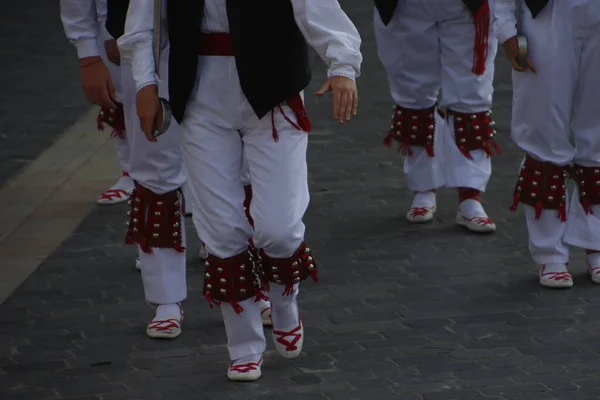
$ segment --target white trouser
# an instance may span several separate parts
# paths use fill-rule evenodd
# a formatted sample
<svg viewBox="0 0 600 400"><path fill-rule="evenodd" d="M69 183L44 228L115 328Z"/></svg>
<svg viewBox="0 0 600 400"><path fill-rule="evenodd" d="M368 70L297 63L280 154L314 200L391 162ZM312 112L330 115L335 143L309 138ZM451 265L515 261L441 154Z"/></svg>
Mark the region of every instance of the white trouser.
<svg viewBox="0 0 600 400"><path fill-rule="evenodd" d="M186 176L183 167L180 145L179 127L174 120L168 131L158 138L158 142L153 143L148 141L141 129L136 110L136 93L131 66L124 63L121 68L122 72L123 102L128 130L127 138L131 147L131 158L130 176L142 186L159 195L182 188L186 181ZM142 277L146 299L149 303L158 304L170 304L182 301L187 297L186 272L186 259L185 252L178 252L173 249L152 248L151 254L146 253L140 250L140 259L142 267ZM166 82L161 81L159 88L160 97L168 98ZM166 67L166 61L168 57L168 51L164 51L163 56L163 76L167 76ZM183 244L185 247L185 236L183 236ZM182 235L186 230L182 227ZM181 223L183 227L184 222L182 217Z"/></svg>
<svg viewBox="0 0 600 400"><path fill-rule="evenodd" d="M472 73L475 36L473 17L461 0L400 0L395 14L388 27L382 23L378 11L374 13L374 25L379 57L387 72L392 97L398 106L415 109L425 109L435 105L441 88L443 97L440 105L460 113L471 113L489 110L492 104L494 65L494 60L497 50L497 43L490 29L488 52L485 73L479 76ZM404 166L408 186L412 191L421 192L444 186L453 187L466 187L484 191L491 175L491 160L483 150L471 151L472 161L465 157L456 147L452 118L446 121L436 116L435 157L429 157L423 148L412 146L412 155L406 156Z"/></svg>
<svg viewBox="0 0 600 400"><path fill-rule="evenodd" d="M116 97L115 101L122 102L121 68L109 61L106 54L104 38L99 38L98 43L100 50L100 54L110 73L115 87ZM130 168L130 154L131 156L130 146L127 140L120 139L119 137L115 137L114 140L115 146L120 167L123 172L129 172Z"/></svg>
<svg viewBox="0 0 600 400"><path fill-rule="evenodd" d="M513 72L512 138L519 148L537 159L561 166L576 163L587 167L600 166L600 81L597 76L600 66L600 2L596 0L579 0L559 1L551 0L546 8L533 20L530 11L522 4L522 27L529 44L529 56L537 70L537 74ZM536 221L534 209L525 205L525 213L529 230L529 247L534 260L539 264L568 262L569 254L565 243L587 249L600 250L600 207L593 206L593 214L586 215L580 203L576 189L570 204L567 222L561 222L556 216L556 211L543 212L540 219ZM574 147L569 140L571 128L574 134Z"/></svg>
<svg viewBox="0 0 600 400"><path fill-rule="evenodd" d="M291 256L303 241L305 229L302 219L309 202L306 156L308 138L307 134L292 127L277 108L274 112L274 123L280 137L276 143L272 136L271 114L258 120L241 89L235 62L232 57L200 57L197 76L202 76L190 98L181 128L184 161L189 173L189 186L192 197L194 223L209 253L220 258L228 258L247 250L249 236L253 238L255 246L275 258L286 258ZM259 304L252 299L240 303L245 311L238 316L227 303L222 306L231 358L236 359L251 354L263 353L265 347ZM244 159L247 160L250 181L253 192L251 211L254 222L254 233L246 218L243 207L245 195L240 173ZM283 291L280 285L271 284L271 292L267 293L274 308L282 302L295 301L295 296L277 295L277 289ZM296 121L294 114L285 104L281 107L292 121Z"/></svg>

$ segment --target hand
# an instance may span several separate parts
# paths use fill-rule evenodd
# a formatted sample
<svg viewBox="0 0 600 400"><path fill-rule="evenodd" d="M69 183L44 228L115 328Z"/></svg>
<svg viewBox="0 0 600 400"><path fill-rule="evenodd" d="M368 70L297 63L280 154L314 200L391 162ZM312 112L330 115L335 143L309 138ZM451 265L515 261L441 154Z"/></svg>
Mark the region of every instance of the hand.
<svg viewBox="0 0 600 400"><path fill-rule="evenodd" d="M85 93L89 101L94 104L104 107L115 109L116 105L113 99L115 98L115 88L112 78L108 69L99 56L87 57L80 60L80 67L82 86Z"/></svg>
<svg viewBox="0 0 600 400"><path fill-rule="evenodd" d="M342 76L333 76L325 82L325 83L316 93L317 96L323 96L328 92L333 92L333 117L341 124L350 119L351 116L357 116L358 97L357 88L355 80Z"/></svg>
<svg viewBox="0 0 600 400"><path fill-rule="evenodd" d="M117 45L117 41L114 39L110 39L112 40L106 40L105 43L105 48L108 60L114 64L118 66L120 66L120 53Z"/></svg>
<svg viewBox="0 0 600 400"><path fill-rule="evenodd" d="M507 58L511 62L513 70L520 72L524 72L528 69L535 73L536 73L536 70L529 58L527 59L525 68L518 63L519 49L517 36L514 36L503 43L503 45Z"/></svg>
<svg viewBox="0 0 600 400"><path fill-rule="evenodd" d="M157 85L150 85L144 87L137 92L136 99L136 104L137 112L140 122L140 126L146 137L151 142L157 142L157 138L153 136L156 128L160 126L162 122L162 107L159 100Z"/></svg>

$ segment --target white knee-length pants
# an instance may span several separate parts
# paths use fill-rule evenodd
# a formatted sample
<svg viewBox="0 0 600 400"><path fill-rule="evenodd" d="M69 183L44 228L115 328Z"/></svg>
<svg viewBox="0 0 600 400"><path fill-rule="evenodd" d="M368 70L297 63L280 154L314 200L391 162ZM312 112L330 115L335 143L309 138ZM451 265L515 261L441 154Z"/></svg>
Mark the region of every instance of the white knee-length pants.
<svg viewBox="0 0 600 400"><path fill-rule="evenodd" d="M305 228L302 219L309 203L306 156L308 136L305 132L297 130L287 121L277 108L274 112L274 124L280 137L277 142L273 139L271 115L258 119L241 89L234 57L201 56L199 60L197 76L202 76L190 98L181 127L183 157L189 176L189 186L192 197L194 224L209 253L220 258L228 258L247 250L249 236L253 238L254 245L274 258L286 258L292 256L304 239ZM227 303L221 306L228 338L229 357L236 359L252 354L263 353L265 346L259 304L250 299L240 302L245 311L238 316ZM247 161L247 176L252 187L253 195L250 211L254 220L254 232L246 218L243 207L245 195L240 175L243 163ZM293 296L283 296L283 286L272 284L268 295L273 306L296 301L297 287ZM297 122L294 114L286 105L282 105L283 111L292 121Z"/></svg>
<svg viewBox="0 0 600 400"><path fill-rule="evenodd" d="M600 0L550 0L544 10L534 19L523 1L518 1L521 10L523 31L528 40L530 58L537 70L537 74L513 72L512 138L520 149L537 159L561 166L576 163L587 167L600 166L600 80L597 75L600 70ZM535 220L535 213L532 207L524 206L529 234L529 245L532 256L538 264L557 263L567 263L569 257L567 244L593 250L600 250L600 206L592 207L594 213L586 215L579 201L578 191L576 187L570 203L567 221L562 223L556 216L556 212L543 212L539 220ZM571 130L574 135L574 146L569 139Z"/></svg>
<svg viewBox="0 0 600 400"><path fill-rule="evenodd" d="M461 0L400 0L390 25L385 26L381 20L378 12L374 12L374 26L379 57L387 72L392 97L397 105L413 109L426 109L436 104L440 88L442 92L441 106L460 113L473 113L490 110L492 103L494 67L494 60L497 50L497 41L490 30L485 74L476 76L472 71L475 36L475 30L472 15ZM471 188L484 191L491 175L491 160L483 150L470 151L472 159L466 158L459 150L455 143L453 117L445 120L436 115L436 126L434 147L435 157L429 157L422 147L411 146L412 154L405 157L404 170L409 188L418 193L443 186Z"/></svg>
<svg viewBox="0 0 600 400"><path fill-rule="evenodd" d="M141 130L136 108L136 89L130 64L121 64L121 74L123 94L123 103L126 119L127 131L127 139L131 148L130 167L130 177L144 187L159 195L179 189L187 182L180 147L180 128L174 121L168 131L159 137L158 142L149 142ZM150 254L139 250L145 295L148 302L155 304L171 304L183 301L187 296L186 271L186 259L185 252L179 252L173 249L153 248ZM159 85L159 95L168 99L168 88L166 80L162 80ZM167 76L168 61L168 50L162 54L162 76ZM183 244L185 247L185 229L182 229L183 239ZM185 226L182 213L181 226Z"/></svg>

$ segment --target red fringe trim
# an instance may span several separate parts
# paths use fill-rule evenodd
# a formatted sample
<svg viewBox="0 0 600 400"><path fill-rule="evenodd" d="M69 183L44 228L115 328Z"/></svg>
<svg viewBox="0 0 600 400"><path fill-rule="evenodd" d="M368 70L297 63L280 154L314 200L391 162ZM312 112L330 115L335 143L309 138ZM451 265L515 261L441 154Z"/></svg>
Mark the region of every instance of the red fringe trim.
<svg viewBox="0 0 600 400"><path fill-rule="evenodd" d="M484 0L483 4L474 16L475 33L474 56L472 72L477 75L482 75L485 71L485 66L488 54L488 44L490 25L490 9L488 0Z"/></svg>

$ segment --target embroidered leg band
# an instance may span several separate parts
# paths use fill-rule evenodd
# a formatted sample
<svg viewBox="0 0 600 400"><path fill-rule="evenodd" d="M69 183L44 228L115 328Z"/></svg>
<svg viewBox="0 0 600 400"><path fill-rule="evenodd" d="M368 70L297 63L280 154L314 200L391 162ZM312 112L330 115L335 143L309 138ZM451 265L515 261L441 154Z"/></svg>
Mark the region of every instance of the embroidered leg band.
<svg viewBox="0 0 600 400"><path fill-rule="evenodd" d="M515 211L520 203L526 204L535 208L535 215L538 220L543 210L557 210L559 219L566 222L566 179L568 175L563 167L546 162L536 160L529 156L527 156L521 168L520 174L513 195L513 202L511 206L511 210Z"/></svg>
<svg viewBox="0 0 600 400"><path fill-rule="evenodd" d="M593 212L591 207L595 205L600 205L600 167L586 167L576 164L573 166L572 177L578 187L580 203L587 214L592 214Z"/></svg>
<svg viewBox="0 0 600 400"><path fill-rule="evenodd" d="M104 129L104 124L106 124L113 129L111 136L117 137L121 139L125 139L125 120L123 106L121 103L116 103L117 107L116 109L112 109L104 107L101 108L97 117L97 129L103 131Z"/></svg>
<svg viewBox="0 0 600 400"><path fill-rule="evenodd" d="M469 151L478 150L482 150L486 152L488 157L494 155L493 150L498 154L502 153L499 146L494 139L496 132L494 128L495 124L491 117L491 111L487 111L483 112L466 114L448 110L448 116L454 116L454 126L455 138L457 146L463 155L469 159L473 159Z"/></svg>
<svg viewBox="0 0 600 400"><path fill-rule="evenodd" d="M267 255L261 248L258 254L258 262L263 290L269 291L269 283L271 282L287 286L286 287L283 295L292 295L294 284L301 282L310 276L314 282L318 282L317 273L317 266L313 259L311 251L303 242L296 251L292 257L282 259L274 258Z"/></svg>
<svg viewBox="0 0 600 400"><path fill-rule="evenodd" d="M395 105L394 110L393 121L387 136L384 140L384 145L391 148L393 139L401 144L397 150L404 155L413 155L410 146L423 147L430 157L434 157L434 152L433 148L435 128L435 118L436 106L425 109L411 109Z"/></svg>
<svg viewBox="0 0 600 400"><path fill-rule="evenodd" d="M182 239L181 217L184 207L180 198L181 192L178 190L159 195L135 182L135 187L130 201L131 209L128 213L129 217L126 244L139 244L144 252L150 253L152 248L172 248L180 252L185 250Z"/></svg>
<svg viewBox="0 0 600 400"><path fill-rule="evenodd" d="M239 302L255 297L257 302L261 297L257 277L253 252L249 249L235 256L223 259L212 255L207 256L205 264L204 295L211 307L224 303L229 303L237 314L241 313L243 309L239 304Z"/></svg>

